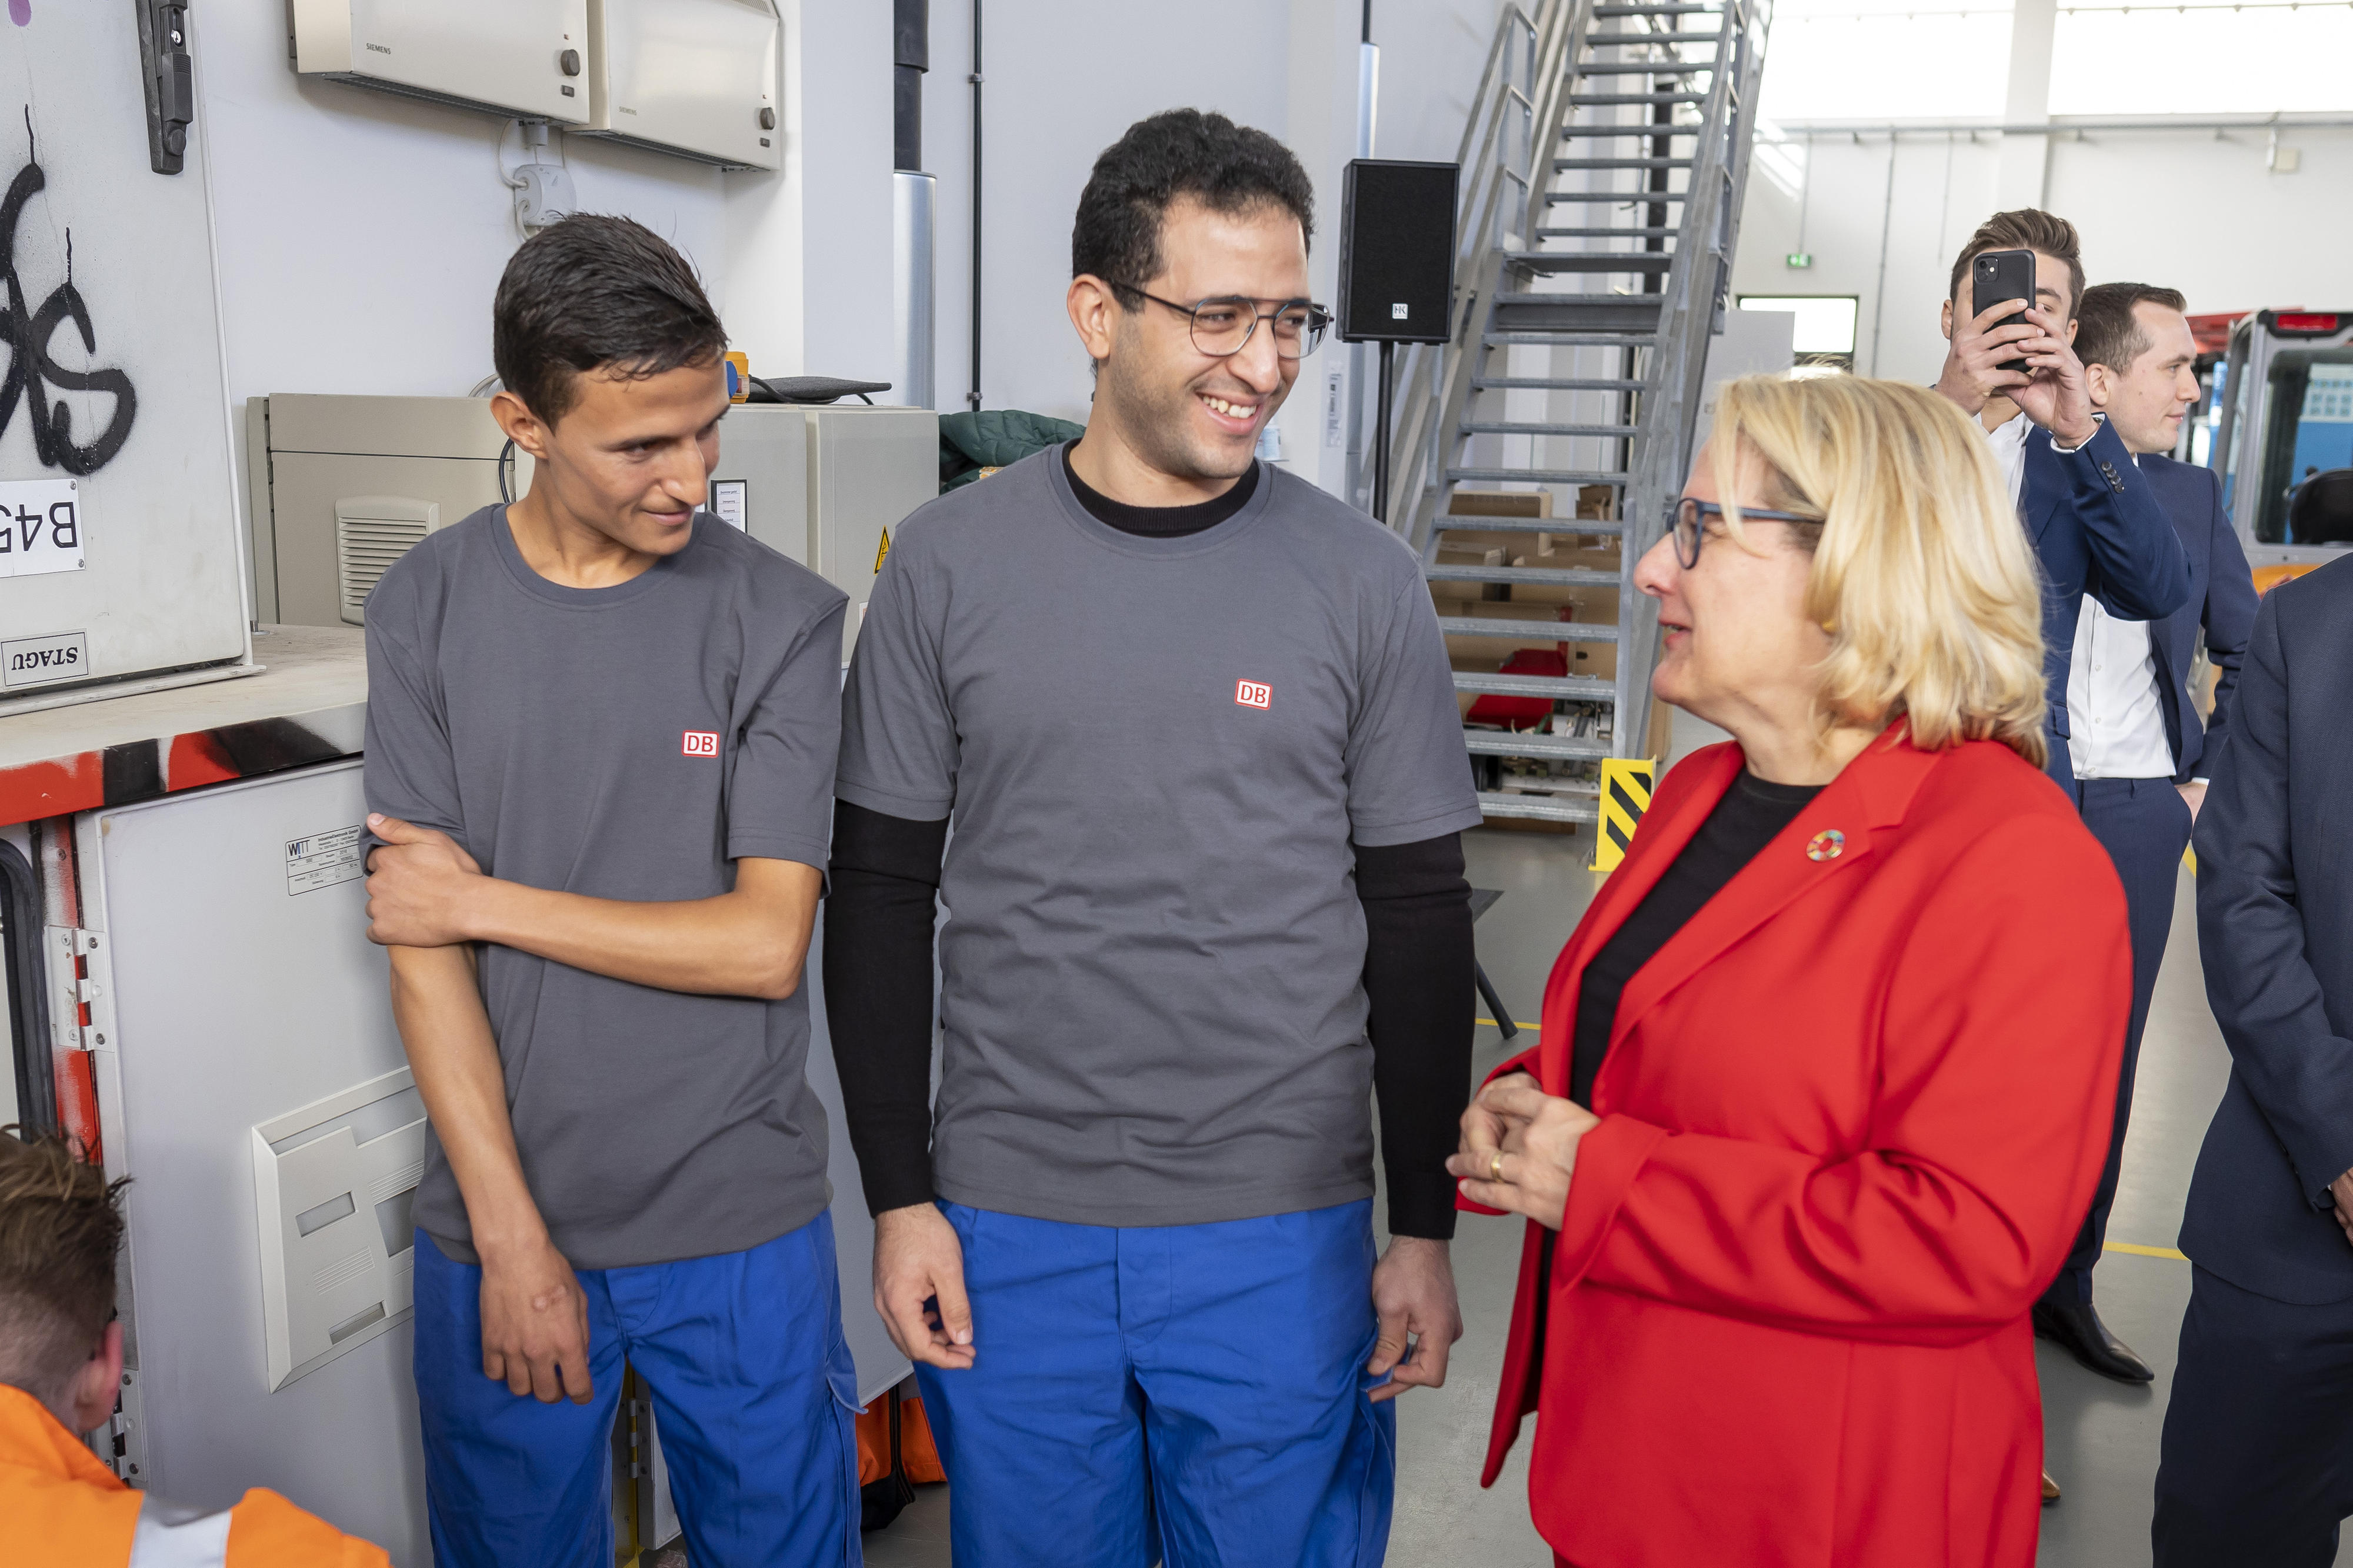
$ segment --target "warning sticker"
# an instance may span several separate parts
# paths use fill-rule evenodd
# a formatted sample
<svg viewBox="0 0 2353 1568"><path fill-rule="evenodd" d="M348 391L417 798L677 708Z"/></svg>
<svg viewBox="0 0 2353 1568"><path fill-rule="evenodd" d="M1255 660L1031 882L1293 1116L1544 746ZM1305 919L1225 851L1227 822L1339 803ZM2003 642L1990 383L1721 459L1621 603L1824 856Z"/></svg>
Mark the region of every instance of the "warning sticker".
<svg viewBox="0 0 2353 1568"><path fill-rule="evenodd" d="M285 842L284 858L288 895L292 896L361 879L365 875L361 826L353 826Z"/></svg>

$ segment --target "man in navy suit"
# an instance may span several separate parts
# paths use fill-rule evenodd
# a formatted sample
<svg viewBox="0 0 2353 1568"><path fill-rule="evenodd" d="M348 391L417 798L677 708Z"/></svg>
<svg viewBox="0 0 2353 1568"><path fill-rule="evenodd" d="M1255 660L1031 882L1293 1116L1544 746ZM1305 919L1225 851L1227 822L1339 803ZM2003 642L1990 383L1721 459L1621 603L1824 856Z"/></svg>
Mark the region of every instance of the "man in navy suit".
<svg viewBox="0 0 2353 1568"><path fill-rule="evenodd" d="M1951 347L1936 389L1978 420L2008 479L2045 576L2044 629L2051 775L2070 793L2067 692L2080 605L2090 595L2117 616L2153 621L2169 616L2189 599L2189 563L2153 489L2131 461L2131 452L2093 405L2084 365L2072 349L2084 283L2078 235L2073 224L2042 211L2026 209L1995 214L1973 234L1954 263L1941 325ZM1970 263L1987 251L2031 249L2036 259L2036 300L2000 301L1973 313ZM2023 311L2022 324L1996 324Z"/></svg>
<svg viewBox="0 0 2353 1568"><path fill-rule="evenodd" d="M2084 366L2088 393L2162 504L2188 559L2189 599L2162 621L2113 616L2096 596L2083 599L2069 668L2067 749L2077 802L2086 826L2108 850L2125 889L2133 942L2135 987L2108 1155L2090 1214L2063 1268L2034 1310L2035 1326L2094 1370L2123 1381L2147 1382L2150 1369L2102 1326L2093 1305L2093 1279L2117 1184L2141 1037L2172 921L2179 869L2210 768L2226 743L2230 706L2257 603L2248 563L2212 471L2171 461L2184 416L2200 395L2195 373L2197 347L2178 290L2121 282L2088 289L2078 307L2074 351ZM2201 633L2217 674L2212 718L2202 726L2189 682Z"/></svg>
<svg viewBox="0 0 2353 1568"><path fill-rule="evenodd" d="M2117 619L2161 622L2191 602L2191 570L2175 527L2116 424L2094 405L2089 374L2073 348L2085 288L2077 231L2068 221L2037 209L1997 213L1971 236L1954 263L1941 324L1951 348L1936 389L1978 418L2006 476L2043 572L2049 773L2080 805L2085 802L2072 768L2070 704L2079 621L2087 602ZM2061 1343L2086 1368L2123 1382L2147 1382L2153 1375L2144 1362L2105 1329L2092 1307L2087 1263L2073 1285L2063 1277L2034 1311L2036 1332ZM1972 263L1989 251L2028 249L2035 258L2035 300L2000 300L1975 311ZM2140 963L2145 942L2136 934L2137 1006L2129 1039L2136 1043L2158 957ZM2167 811L2187 833L2185 805L2167 785L2163 800L2146 791L2137 815ZM2169 920L2172 882L2136 896L2126 874L2128 906L2159 897ZM2115 1148L2102 1191L2113 1196ZM2133 917L2136 933L2155 919ZM2045 1500L2058 1496L2046 1474ZM2155 925L2158 954L2166 927ZM2094 1212L2104 1227L2105 1200ZM2129 1068L2121 1094L2129 1100Z"/></svg>
<svg viewBox="0 0 2353 1568"><path fill-rule="evenodd" d="M2222 750L2196 826L2199 932L2209 1000L2232 1058L2231 1078L2195 1166L2180 1240L2195 1266L2162 1446L2153 1534L2157 1568L2324 1568L2335 1560L2339 1522L2353 1511L2353 832L2348 832L2348 777L2353 755L2353 562L2337 562L2267 593L2254 623Z"/></svg>

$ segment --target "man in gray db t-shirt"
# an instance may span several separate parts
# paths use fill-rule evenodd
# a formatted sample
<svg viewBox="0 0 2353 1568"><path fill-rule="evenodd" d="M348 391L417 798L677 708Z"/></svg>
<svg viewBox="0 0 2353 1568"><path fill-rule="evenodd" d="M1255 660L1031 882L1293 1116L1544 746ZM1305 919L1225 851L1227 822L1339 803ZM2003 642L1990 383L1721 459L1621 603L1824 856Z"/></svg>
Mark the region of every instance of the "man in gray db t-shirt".
<svg viewBox="0 0 2353 1568"><path fill-rule="evenodd" d="M1440 1381L1460 1322L1447 1256L1453 1186L1442 1169L1468 1090L1472 967L1458 832L1480 821L1443 644L1415 555L1375 521L1251 453L1327 320L1304 296L1312 192L1287 150L1220 117L1181 110L1141 122L1100 158L1079 209L1069 310L1099 378L1086 435L941 499L902 524L869 606L845 694L826 966L828 1019L877 1235L876 1301L917 1369L950 1479L953 1549L958 1563L1377 1563L1394 1491L1392 1394ZM935 1104L927 1105L933 892L948 909L937 942L944 1054ZM1375 1263L1372 1098L1378 1088L1395 1240Z"/></svg>
<svg viewBox="0 0 2353 1568"><path fill-rule="evenodd" d="M415 1206L416 1360L435 1560L445 1568L610 1562L614 1547L607 1445L625 1360L649 1384L689 1549L697 1562L798 1567L859 1563L854 1375L841 1334L823 1113L804 1079L809 1010L799 988L827 849L844 595L701 509L724 412L723 331L682 257L628 219L575 216L527 240L505 269L494 308L498 421L536 464L530 493L427 537L388 570L366 604L371 938L389 948L396 1016L433 1132Z"/></svg>

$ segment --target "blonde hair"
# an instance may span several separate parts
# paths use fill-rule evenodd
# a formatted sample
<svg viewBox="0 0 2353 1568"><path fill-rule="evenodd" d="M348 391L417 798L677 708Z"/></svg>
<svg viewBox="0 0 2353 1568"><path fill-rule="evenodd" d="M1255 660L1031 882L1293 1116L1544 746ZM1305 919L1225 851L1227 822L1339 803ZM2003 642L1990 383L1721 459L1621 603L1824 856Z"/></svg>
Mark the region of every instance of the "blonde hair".
<svg viewBox="0 0 2353 1568"><path fill-rule="evenodd" d="M1988 443L1960 409L1939 395L1907 384L1841 375L1794 381L1765 376L1741 378L1720 388L1711 438L1713 468L1730 534L1746 543L1735 503L1741 457L1749 452L1765 466L1767 506L1822 518L1822 525L1794 530L1813 552L1805 611L1831 635L1831 651L1820 668L1823 722L1883 724L1907 718L1914 743L1936 751L1965 740L1997 739L2039 767L2046 763L2045 695L2038 566Z"/></svg>

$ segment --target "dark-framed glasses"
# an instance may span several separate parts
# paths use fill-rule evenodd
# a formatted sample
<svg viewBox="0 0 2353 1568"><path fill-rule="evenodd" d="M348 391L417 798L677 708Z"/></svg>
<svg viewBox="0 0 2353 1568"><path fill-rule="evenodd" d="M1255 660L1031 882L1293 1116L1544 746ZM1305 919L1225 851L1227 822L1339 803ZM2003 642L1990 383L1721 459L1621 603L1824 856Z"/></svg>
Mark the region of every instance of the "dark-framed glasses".
<svg viewBox="0 0 2353 1568"><path fill-rule="evenodd" d="M1669 504L1669 530L1680 566L1687 570L1695 567L1705 534L1706 519L1725 516L1725 507L1684 496ZM1825 521L1820 517L1745 506L1740 510L1742 521L1761 520L1819 526Z"/></svg>
<svg viewBox="0 0 2353 1568"><path fill-rule="evenodd" d="M1188 305L1166 300L1130 284L1115 283L1113 287L1189 317L1191 340L1197 351L1210 357L1229 357L1243 349L1261 321L1271 323L1278 356L1291 361L1315 352L1332 321L1330 313L1323 307L1304 299L1282 301L1271 310L1261 310L1259 300L1239 296L1204 298Z"/></svg>

